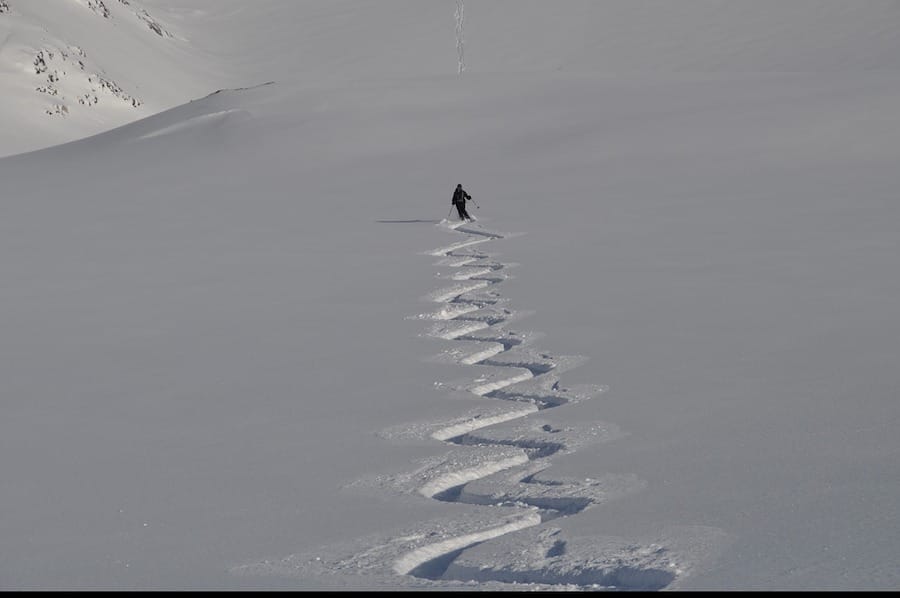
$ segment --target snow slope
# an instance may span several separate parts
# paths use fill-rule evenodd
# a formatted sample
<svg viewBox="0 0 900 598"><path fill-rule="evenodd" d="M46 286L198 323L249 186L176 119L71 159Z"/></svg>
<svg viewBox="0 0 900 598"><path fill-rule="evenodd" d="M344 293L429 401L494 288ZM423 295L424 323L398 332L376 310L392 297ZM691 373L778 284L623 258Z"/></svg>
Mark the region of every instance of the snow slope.
<svg viewBox="0 0 900 598"><path fill-rule="evenodd" d="M7 589L519 589L832 589L897 588L898 404L897 157L896 3L888 2L521 2L464 3L465 70L459 74L453 2L147 2L140 3L152 15L182 14L178 34L221 69L214 84L232 87L91 138L1 160L0 299L2 410L0 421L0 587ZM460 181L473 196L478 223L463 225L447 219L452 188Z"/></svg>
<svg viewBox="0 0 900 598"><path fill-rule="evenodd" d="M298 3L290 0L5 0L0 20L0 157L84 137L195 99L222 88L244 87L272 80L290 80L312 88L360 79L429 77L458 71L456 0L319 1ZM545 0L488 0L464 4L460 25L463 64L470 73L500 73L548 71L621 73L637 71L668 72L830 72L848 70L896 70L900 44L895 27L900 11L895 0L763 0L734 2L719 0L557 0L551 8Z"/></svg>
<svg viewBox="0 0 900 598"><path fill-rule="evenodd" d="M0 155L8 155L73 140L130 122L209 93L217 78L210 68L213 64L183 35L183 13L175 7L162 7L138 0L7 0L0 16L0 114Z"/></svg>

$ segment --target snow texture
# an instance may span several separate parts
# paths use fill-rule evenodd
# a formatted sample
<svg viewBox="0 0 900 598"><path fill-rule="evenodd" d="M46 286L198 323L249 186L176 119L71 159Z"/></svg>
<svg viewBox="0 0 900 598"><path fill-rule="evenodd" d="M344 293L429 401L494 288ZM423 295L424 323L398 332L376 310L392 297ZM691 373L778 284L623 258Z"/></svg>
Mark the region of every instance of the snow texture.
<svg viewBox="0 0 900 598"><path fill-rule="evenodd" d="M893 0L559 0L427 0L0 0L0 381L0 590L891 590L900 586L900 459L898 248L900 10ZM457 222L449 198L458 182L471 194L473 222Z"/></svg>

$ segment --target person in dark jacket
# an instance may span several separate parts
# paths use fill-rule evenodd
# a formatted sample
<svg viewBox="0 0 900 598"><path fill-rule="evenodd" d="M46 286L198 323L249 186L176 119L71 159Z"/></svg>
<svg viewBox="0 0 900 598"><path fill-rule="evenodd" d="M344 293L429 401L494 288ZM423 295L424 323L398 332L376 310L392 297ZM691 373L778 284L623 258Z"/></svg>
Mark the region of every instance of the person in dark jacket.
<svg viewBox="0 0 900 598"><path fill-rule="evenodd" d="M470 221L474 220L468 213L466 210L465 203L467 199L471 199L471 196L463 189L461 184L458 184L453 194L452 203L456 207L461 220Z"/></svg>

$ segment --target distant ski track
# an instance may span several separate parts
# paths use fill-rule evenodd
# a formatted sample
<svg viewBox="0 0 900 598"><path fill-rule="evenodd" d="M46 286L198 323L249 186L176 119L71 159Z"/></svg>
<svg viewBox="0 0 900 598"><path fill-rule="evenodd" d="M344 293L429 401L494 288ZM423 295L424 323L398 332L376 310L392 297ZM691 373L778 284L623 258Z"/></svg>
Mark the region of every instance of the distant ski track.
<svg viewBox="0 0 900 598"><path fill-rule="evenodd" d="M455 272L437 276L454 281L424 297L439 308L412 317L433 322L425 335L453 345L432 360L473 368L474 378L448 386L467 399L468 411L449 420L400 424L380 433L386 440L429 439L445 443L450 451L421 461L416 469L404 473L366 477L348 486L399 495L398 500L424 499L467 505L466 509L439 520L411 523L409 527L302 555L236 567L235 573L287 575L305 579L315 576L365 575L370 583L396 587L398 574L408 587L477 587L481 584L527 584L533 589L590 589L655 590L669 588L714 542L718 530L685 528L664 539L638 541L604 537L563 538L560 529L545 526L547 522L577 515L590 507L643 489L645 482L631 474L606 474L596 478L554 476L551 458L622 436L616 425L599 422L556 423L543 417L557 408L596 397L607 389L597 385L562 386L558 375L585 362L582 356L553 355L533 348L541 333L513 331L507 326L528 314L511 308L498 289L510 267L480 249L487 243L504 239L506 235L482 229L479 224L441 222L436 226L465 238L425 253L438 259L435 265Z"/></svg>

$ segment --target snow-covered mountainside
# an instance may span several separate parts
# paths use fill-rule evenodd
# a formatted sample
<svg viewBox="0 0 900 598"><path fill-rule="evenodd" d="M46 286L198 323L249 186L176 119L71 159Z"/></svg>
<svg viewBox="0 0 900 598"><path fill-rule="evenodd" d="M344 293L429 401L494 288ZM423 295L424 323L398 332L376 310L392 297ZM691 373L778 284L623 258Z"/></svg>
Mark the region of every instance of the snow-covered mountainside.
<svg viewBox="0 0 900 598"><path fill-rule="evenodd" d="M900 4L881 0L470 0L1 0L3 145L9 152L92 134L0 162L0 589L888 590L900 586L896 515L900 508L900 386L899 171ZM457 183L471 193L474 222L460 223L449 201Z"/></svg>
<svg viewBox="0 0 900 598"><path fill-rule="evenodd" d="M544 0L492 0L466 3L453 0L417 0L298 2L289 0L3 0L0 13L0 155L8 155L76 139L123 124L223 88L249 86L273 80L296 81L313 88L332 82L389 77L428 77L464 69L469 73L587 72L617 74L632 72L812 72L854 70L894 70L900 67L900 43L895 28L900 8L894 0L763 0L736 2L717 0L557 0L552 7Z"/></svg>
<svg viewBox="0 0 900 598"><path fill-rule="evenodd" d="M5 0L0 6L0 98L0 155L21 152L76 139L142 118L209 92L214 79L206 75L208 65L185 37L180 24L181 13L174 6L169 9L141 0Z"/></svg>

